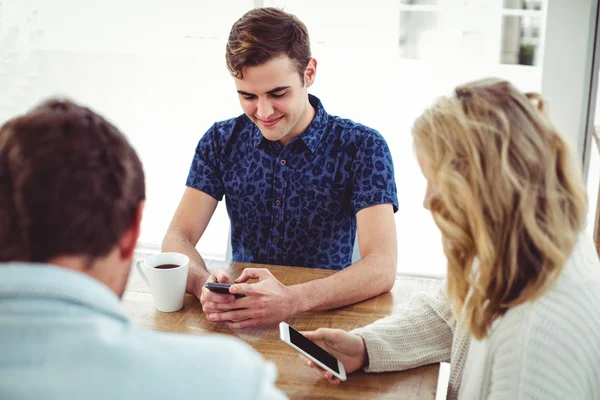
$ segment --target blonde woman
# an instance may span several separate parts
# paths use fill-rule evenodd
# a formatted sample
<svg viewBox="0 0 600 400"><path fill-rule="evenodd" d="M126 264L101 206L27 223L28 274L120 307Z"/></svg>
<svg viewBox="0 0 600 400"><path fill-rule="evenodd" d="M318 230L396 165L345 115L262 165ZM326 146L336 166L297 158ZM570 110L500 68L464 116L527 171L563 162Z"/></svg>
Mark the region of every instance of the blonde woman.
<svg viewBox="0 0 600 400"><path fill-rule="evenodd" d="M586 212L586 197L579 171L564 141L544 115L544 102L538 95L521 93L508 82L490 79L459 86L452 97L442 98L416 121L413 129L414 145L421 169L428 182L424 204L429 210L442 233L444 250L448 260L448 276L435 293L418 295L395 315L349 333L340 330L320 329L307 335L343 362L348 373L362 368L369 372L397 371L442 361L451 361L448 399L475 399L600 399L600 263L591 238L582 233ZM340 382L306 359L306 364L333 383Z"/></svg>

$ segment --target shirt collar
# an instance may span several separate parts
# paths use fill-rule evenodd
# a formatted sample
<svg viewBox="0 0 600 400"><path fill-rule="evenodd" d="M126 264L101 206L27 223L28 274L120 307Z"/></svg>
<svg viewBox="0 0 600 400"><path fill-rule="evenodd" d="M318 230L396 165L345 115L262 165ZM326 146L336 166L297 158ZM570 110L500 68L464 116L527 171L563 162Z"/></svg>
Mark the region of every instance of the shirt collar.
<svg viewBox="0 0 600 400"><path fill-rule="evenodd" d="M328 120L328 116L320 100L315 96L309 94L309 102L316 109L315 116L306 131L300 135L300 138L311 151L311 152L315 153L319 147L323 139L326 129L326 125Z"/></svg>
<svg viewBox="0 0 600 400"><path fill-rule="evenodd" d="M106 286L100 282L82 273L47 264L35 263L0 263L0 299L21 298L56 299L80 304L88 308L125 321L129 319L124 313L119 298Z"/></svg>
<svg viewBox="0 0 600 400"><path fill-rule="evenodd" d="M316 152L322 141L325 131L326 123L327 125L328 116L320 100L316 96L309 94L309 101L311 105L315 110L315 116L304 133L302 133L299 137L312 152ZM257 148L263 140L266 140L256 125L254 123L254 144Z"/></svg>

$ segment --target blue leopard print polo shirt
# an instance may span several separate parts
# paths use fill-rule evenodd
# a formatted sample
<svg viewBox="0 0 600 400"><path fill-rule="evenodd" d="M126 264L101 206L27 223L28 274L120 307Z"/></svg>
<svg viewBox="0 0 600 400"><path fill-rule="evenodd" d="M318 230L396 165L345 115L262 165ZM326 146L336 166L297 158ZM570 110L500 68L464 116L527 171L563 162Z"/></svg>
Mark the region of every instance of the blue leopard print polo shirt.
<svg viewBox="0 0 600 400"><path fill-rule="evenodd" d="M232 255L233 261L319 268L337 270L346 268L351 262L357 227L355 214L365 208L379 204L392 204L396 213L398 205L392 158L385 140L377 131L352 121L327 114L318 98L309 95L310 104L316 109L316 115L306 131L284 147L263 137L259 129L246 115L214 124L199 141L187 180L186 186L202 191L220 201L224 195L230 220Z"/></svg>

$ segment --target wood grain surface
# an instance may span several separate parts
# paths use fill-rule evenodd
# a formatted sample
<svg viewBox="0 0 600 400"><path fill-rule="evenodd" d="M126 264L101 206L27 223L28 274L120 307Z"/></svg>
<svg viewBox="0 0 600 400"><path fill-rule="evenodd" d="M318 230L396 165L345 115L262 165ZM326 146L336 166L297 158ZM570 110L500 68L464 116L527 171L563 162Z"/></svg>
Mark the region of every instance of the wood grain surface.
<svg viewBox="0 0 600 400"><path fill-rule="evenodd" d="M216 333L236 336L248 343L263 355L265 359L273 361L278 367L277 385L292 399L435 399L439 365L430 365L403 372L372 374L357 372L349 375L348 380L340 385L332 385L320 379L308 368L304 366L297 352L279 339L278 325L237 330L231 330L224 324L207 321L199 302L193 295L186 294L183 310L172 313L163 313L156 310L149 289L133 267L128 287L123 299L123 305L126 312L137 324L150 329L199 335ZM411 294L421 290L429 290L436 284L435 280L412 278L402 278L397 280L392 292L343 308L327 311L301 313L285 321L300 331L312 330L322 327L337 328L348 330L363 326L392 313L395 307L408 299ZM237 278L245 267L268 268L283 284L290 285L324 277L335 272L325 270L294 267L273 266L242 263L226 264L222 262L206 260L210 270L222 265L229 268L231 278Z"/></svg>

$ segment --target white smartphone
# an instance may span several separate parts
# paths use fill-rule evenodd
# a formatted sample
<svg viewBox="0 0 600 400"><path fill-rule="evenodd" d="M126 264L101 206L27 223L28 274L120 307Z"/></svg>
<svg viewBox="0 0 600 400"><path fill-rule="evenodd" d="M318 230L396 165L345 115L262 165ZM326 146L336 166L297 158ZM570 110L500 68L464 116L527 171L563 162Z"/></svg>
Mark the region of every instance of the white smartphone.
<svg viewBox="0 0 600 400"><path fill-rule="evenodd" d="M342 381L346 381L346 374L343 364L329 353L313 342L301 334L285 322L281 322L279 325L280 331L280 339L286 343L325 370L330 372Z"/></svg>

